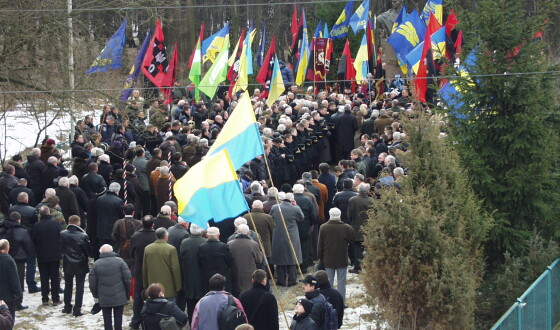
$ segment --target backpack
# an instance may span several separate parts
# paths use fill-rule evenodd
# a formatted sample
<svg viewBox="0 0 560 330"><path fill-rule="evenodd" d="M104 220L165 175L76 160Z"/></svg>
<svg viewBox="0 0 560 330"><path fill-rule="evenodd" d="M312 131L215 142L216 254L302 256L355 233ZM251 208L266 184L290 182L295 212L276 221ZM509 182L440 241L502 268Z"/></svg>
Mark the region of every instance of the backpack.
<svg viewBox="0 0 560 330"><path fill-rule="evenodd" d="M218 325L220 330L234 330L238 326L247 322L243 311L238 308L231 294L228 294L228 301L221 306L218 311L217 318L218 316Z"/></svg>
<svg viewBox="0 0 560 330"><path fill-rule="evenodd" d="M329 303L323 295L321 295L310 300L314 303L318 301L323 304L324 311L323 324L320 329L325 330L338 330L338 317L337 312L330 302ZM319 298L322 296L324 299Z"/></svg>

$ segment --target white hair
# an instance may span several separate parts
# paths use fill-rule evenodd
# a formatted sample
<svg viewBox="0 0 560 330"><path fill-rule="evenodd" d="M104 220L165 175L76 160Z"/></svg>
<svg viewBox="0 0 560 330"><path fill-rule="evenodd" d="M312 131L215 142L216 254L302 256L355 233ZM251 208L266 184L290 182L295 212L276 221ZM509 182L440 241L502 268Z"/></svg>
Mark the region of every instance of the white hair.
<svg viewBox="0 0 560 330"><path fill-rule="evenodd" d="M371 187L370 184L366 183L362 183L358 185L358 192L361 193L365 193L369 192Z"/></svg>
<svg viewBox="0 0 560 330"><path fill-rule="evenodd" d="M58 182L58 183L59 186L63 186L68 187L69 185L69 179L66 177L61 177Z"/></svg>
<svg viewBox="0 0 560 330"><path fill-rule="evenodd" d="M58 160L55 156L52 156L48 158L48 163L51 164L56 164Z"/></svg>
<svg viewBox="0 0 560 330"><path fill-rule="evenodd" d="M286 128L284 124L279 124L277 127L277 131L280 132L282 132L286 130Z"/></svg>
<svg viewBox="0 0 560 330"><path fill-rule="evenodd" d="M79 180L76 175L72 175L69 179L69 183L74 185L78 185L79 181Z"/></svg>
<svg viewBox="0 0 560 330"><path fill-rule="evenodd" d="M163 175L168 175L169 173L169 168L166 166L161 166L160 169L160 174Z"/></svg>
<svg viewBox="0 0 560 330"><path fill-rule="evenodd" d="M199 146L202 147L208 147L208 139L204 138L201 138L199 141Z"/></svg>
<svg viewBox="0 0 560 330"><path fill-rule="evenodd" d="M263 130L263 135L267 136L268 137L272 136L273 132L271 128L267 127L266 126Z"/></svg>
<svg viewBox="0 0 560 330"><path fill-rule="evenodd" d="M245 235L249 235L250 231L250 230L247 224L242 224L237 227L238 232Z"/></svg>
<svg viewBox="0 0 560 330"><path fill-rule="evenodd" d="M239 217L234 220L234 225L237 229L240 225L247 225L247 221L246 219L242 217Z"/></svg>
<svg viewBox="0 0 560 330"><path fill-rule="evenodd" d="M291 201L295 200L294 199L294 194L292 193L286 193L285 195L285 199L287 199Z"/></svg>
<svg viewBox="0 0 560 330"><path fill-rule="evenodd" d="M395 176L404 176L404 171L402 167L396 167L393 172Z"/></svg>
<svg viewBox="0 0 560 330"><path fill-rule="evenodd" d="M101 161L110 162L110 160L109 155L105 154L103 154L97 158Z"/></svg>
<svg viewBox="0 0 560 330"><path fill-rule="evenodd" d="M47 188L45 191L44 196L45 194L45 198L52 197L52 196L56 196L56 191L52 188Z"/></svg>
<svg viewBox="0 0 560 330"><path fill-rule="evenodd" d="M252 208L263 209L263 202L260 200L254 200L252 204Z"/></svg>
<svg viewBox="0 0 560 330"><path fill-rule="evenodd" d="M193 223L192 222L189 228L192 235L201 235L204 230L203 228Z"/></svg>
<svg viewBox="0 0 560 330"><path fill-rule="evenodd" d="M385 159L387 161L390 163L396 163L396 161L395 157L391 155L387 155Z"/></svg>
<svg viewBox="0 0 560 330"><path fill-rule="evenodd" d="M113 247L109 244L105 244L102 246L101 247L99 251L101 253L106 253L113 252Z"/></svg>
<svg viewBox="0 0 560 330"><path fill-rule="evenodd" d="M402 136L401 138L401 133L399 132L394 132L393 135L393 140L396 141L401 140Z"/></svg>
<svg viewBox="0 0 560 330"><path fill-rule="evenodd" d="M301 184L294 184L294 185L292 189L294 193L303 193L304 189L304 186Z"/></svg>
<svg viewBox="0 0 560 330"><path fill-rule="evenodd" d="M170 215L171 213L171 207L168 205L163 205L160 210L160 213Z"/></svg>
<svg viewBox="0 0 560 330"><path fill-rule="evenodd" d="M276 187L272 187L268 189L268 191L267 196L270 197L274 198L277 193L278 195L278 189Z"/></svg>
<svg viewBox="0 0 560 330"><path fill-rule="evenodd" d="M32 151L32 155L37 156L35 157L39 157L41 156L41 152L40 148L33 148Z"/></svg>
<svg viewBox="0 0 560 330"><path fill-rule="evenodd" d="M108 190L113 193L118 194L121 188L121 186L120 184L116 182L112 182L109 186Z"/></svg>

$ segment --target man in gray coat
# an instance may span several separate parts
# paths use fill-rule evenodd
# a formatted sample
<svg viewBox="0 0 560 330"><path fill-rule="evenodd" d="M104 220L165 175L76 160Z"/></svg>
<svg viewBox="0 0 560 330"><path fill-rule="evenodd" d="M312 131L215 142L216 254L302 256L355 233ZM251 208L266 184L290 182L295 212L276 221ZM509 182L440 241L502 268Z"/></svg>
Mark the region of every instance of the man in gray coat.
<svg viewBox="0 0 560 330"><path fill-rule="evenodd" d="M114 314L114 330L122 330L122 320L124 305L127 304L131 285L131 273L125 262L114 252L111 245L105 244L100 249L100 258L95 261L89 274L89 287L96 303L98 303L102 309L105 329L113 329L112 320L113 312Z"/></svg>
<svg viewBox="0 0 560 330"><path fill-rule="evenodd" d="M363 257L363 243L364 239L361 230L362 226L368 218L368 209L373 205L374 199L368 195L370 189L370 185L366 183L361 183L358 187L358 196L350 198L348 206L348 219L350 224L353 228L355 233L355 240L352 244L355 259L354 264L354 269L348 271L352 273L359 273L361 269L361 260Z"/></svg>
<svg viewBox="0 0 560 330"><path fill-rule="evenodd" d="M302 260L302 255L297 222L305 220L302 210L297 206L292 204L294 197L292 193L287 193L279 192L278 197L281 203L273 206L270 213L273 218L276 225L272 239L272 252L271 263L276 266L276 270L278 285L285 286L293 286L297 284L297 278L296 265L301 264ZM285 221L285 227L283 221Z"/></svg>
<svg viewBox="0 0 560 330"><path fill-rule="evenodd" d="M180 257L179 259L182 272L183 286L185 290L188 316L191 322L195 306L204 295L200 281L201 280L197 258L198 247L207 241L202 236L204 230L199 226L195 224L191 224L190 227L191 236L182 241L180 247Z"/></svg>
<svg viewBox="0 0 560 330"><path fill-rule="evenodd" d="M234 296L239 297L240 293L251 288L252 284L252 273L257 269L264 269L265 263L264 255L261 251L258 243L254 241L249 237L250 231L249 227L245 224L240 224L237 229L238 233L235 238L227 243L230 248L231 253L233 257L232 272L232 292Z"/></svg>

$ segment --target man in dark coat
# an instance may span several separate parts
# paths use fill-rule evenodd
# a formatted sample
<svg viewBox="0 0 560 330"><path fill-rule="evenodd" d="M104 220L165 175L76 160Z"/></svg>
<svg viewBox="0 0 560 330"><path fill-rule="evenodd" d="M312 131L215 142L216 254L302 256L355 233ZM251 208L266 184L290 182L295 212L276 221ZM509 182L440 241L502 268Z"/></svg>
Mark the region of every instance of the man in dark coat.
<svg viewBox="0 0 560 330"><path fill-rule="evenodd" d="M0 232L2 237L8 239L11 248L9 252L16 263L20 285L23 289L23 285L25 277L25 264L29 256L33 254L34 247L28 231L21 223L21 215L17 212L13 212L3 222L0 226ZM23 296L22 294L15 302L15 307L16 311L27 309L28 306L22 306Z"/></svg>
<svg viewBox="0 0 560 330"><path fill-rule="evenodd" d="M109 185L113 178L112 174L114 169L113 168L110 162L110 158L108 154L104 154L100 156L99 157L98 174L102 176L107 186Z"/></svg>
<svg viewBox="0 0 560 330"><path fill-rule="evenodd" d="M68 172L62 169L58 165L59 161L57 157L52 156L48 158L48 162L42 174L42 178L43 190L45 190L48 188L52 188L56 187L55 180L60 177L68 174Z"/></svg>
<svg viewBox="0 0 560 330"><path fill-rule="evenodd" d="M100 259L94 262L89 275L89 288L94 298L99 304L102 309L105 329L113 329L113 314L114 316L114 329L118 330L122 329L122 319L124 307L128 302L129 292L131 285L131 273L125 262L114 252L111 245L105 243L100 250Z"/></svg>
<svg viewBox="0 0 560 330"><path fill-rule="evenodd" d="M61 241L63 260L63 265L65 285L64 290L64 307L62 312L68 314L72 313L73 316L78 317L83 315L81 309L83 300L85 277L89 270L88 257L91 253L91 248L89 238L85 231L80 227L81 223L80 217L76 215L69 216L69 224L66 230L61 232ZM75 303L73 307L71 303L74 278L76 283Z"/></svg>
<svg viewBox="0 0 560 330"><path fill-rule="evenodd" d="M9 254L10 246L9 241L5 239L0 239L0 300L3 300L7 305L13 320L15 321L15 301L23 294L21 285L19 284L17 269L15 262Z"/></svg>
<svg viewBox="0 0 560 330"><path fill-rule="evenodd" d="M80 186L84 191L90 201L96 198L96 195L102 193L107 187L106 183L102 176L98 174L98 163L91 163L88 165L89 173L82 177L80 181Z"/></svg>
<svg viewBox="0 0 560 330"><path fill-rule="evenodd" d="M15 172L14 166L8 164L4 166L4 171L0 175L0 212L7 216L10 204L9 197L10 191L18 185L18 179L14 176Z"/></svg>
<svg viewBox="0 0 560 330"><path fill-rule="evenodd" d="M163 205L160 209L160 212L154 220L154 229L157 230L157 229L162 227L166 229L167 229L175 225L176 223L175 221L171 220L171 211L172 213L171 207L167 205Z"/></svg>
<svg viewBox="0 0 560 330"><path fill-rule="evenodd" d="M182 156L181 152L175 152L172 157L172 164L170 167L170 171L171 171L173 175L177 180L181 178L189 169L188 165L184 162L182 160Z"/></svg>
<svg viewBox="0 0 560 330"><path fill-rule="evenodd" d="M241 293L240 300L245 310L246 315L248 319L248 323L252 325L255 330L275 330L279 329L278 310L277 302L275 296L269 292L266 286L268 279L264 270L256 269L252 275L252 288Z"/></svg>
<svg viewBox="0 0 560 330"><path fill-rule="evenodd" d="M342 213L341 220L346 223L349 223L348 216L347 212L350 198L357 196L357 193L352 190L353 183L352 179L344 179L342 187L343 187L342 191L337 192L333 199L333 207L339 208Z"/></svg>
<svg viewBox="0 0 560 330"><path fill-rule="evenodd" d="M17 204L17 198L19 194L19 193L24 192L28 195L29 203L30 206L34 206L36 205L36 201L34 193L31 189L27 188L28 180L24 178L22 178L18 180L18 185L16 186L10 191L9 196L9 200L11 205L13 205ZM10 213L9 211L8 214Z"/></svg>
<svg viewBox="0 0 560 330"><path fill-rule="evenodd" d="M52 285L52 303L55 307L60 304L60 298L59 294L60 282L59 268L62 257L60 238L61 227L59 222L53 219L50 214L50 210L48 206L43 206L39 208L40 221L35 224L32 231L32 237L36 250L37 258L41 280L41 289L43 305L48 305L50 289Z"/></svg>
<svg viewBox="0 0 560 330"><path fill-rule="evenodd" d="M69 178L70 189L74 194L76 198L78 204L79 210L79 215L81 219L81 225L84 229L86 225L85 217L89 207L89 200L86 193L79 185L79 179L74 175Z"/></svg>
<svg viewBox="0 0 560 330"><path fill-rule="evenodd" d="M337 289L345 299L346 276L348 263L348 247L354 242L355 238L354 231L351 226L341 221L341 210L334 208L329 211L330 219L320 228L318 242L318 256L324 266L329 278L329 282L333 283L336 271L337 283Z"/></svg>
<svg viewBox="0 0 560 330"><path fill-rule="evenodd" d="M29 156L27 156L27 164L25 168L29 178L29 186L34 193L38 201L43 195L44 190L42 188L42 173L46 166L41 159L41 152L40 148L34 148Z"/></svg>
<svg viewBox="0 0 560 330"><path fill-rule="evenodd" d="M202 292L205 293L209 291L209 280L214 274L218 273L222 275L227 279L226 286L226 291L231 292L232 283L231 280L230 272L233 262L233 258L230 249L228 245L220 241L220 230L216 227L210 227L207 231L207 241L203 244L199 246L197 253L197 260L200 272Z"/></svg>
<svg viewBox="0 0 560 330"><path fill-rule="evenodd" d="M252 210L244 216L250 229L254 231L260 235L261 239L264 248L265 256L269 262L272 254L272 238L273 232L276 226L272 217L263 211L263 202L259 200L255 200L252 205Z"/></svg>
<svg viewBox="0 0 560 330"><path fill-rule="evenodd" d="M331 303L334 309L336 309L338 322L338 329L342 326L343 322L344 310L344 300L340 292L336 289L332 287L328 279L328 276L326 272L322 270L316 272L314 276L316 277L318 286L322 295Z"/></svg>
<svg viewBox="0 0 560 330"><path fill-rule="evenodd" d="M111 183L107 192L98 198L96 203L97 207L97 216L96 220L97 236L99 240L99 245L108 244L113 244L112 235L112 230L115 222L123 217L123 212L122 207L124 203L123 200L118 197L120 186L117 182Z"/></svg>
<svg viewBox="0 0 560 330"><path fill-rule="evenodd" d="M367 210L373 206L374 199L368 195L370 189L370 185L366 183L361 183L358 187L358 196L350 197L347 214L349 222L355 233L355 241L352 243L354 251L354 268L349 271L357 274L361 269L360 262L363 256L363 242L364 240L361 228L368 218Z"/></svg>
<svg viewBox="0 0 560 330"><path fill-rule="evenodd" d="M190 227L191 236L185 239L181 242L179 259L182 272L183 286L185 292L188 316L190 321L192 321L192 316L196 305L199 299L203 297L205 293L202 289L200 271L197 255L199 246L205 243L206 241L202 236L204 230L199 226L195 224L191 224Z"/></svg>
<svg viewBox="0 0 560 330"><path fill-rule="evenodd" d="M73 215L80 215L80 213L76 197L69 187L70 186L68 177L61 177L59 180L59 186L55 189L57 198L59 196L59 205L62 211L64 218L68 221L69 217Z"/></svg>
<svg viewBox="0 0 560 330"><path fill-rule="evenodd" d="M358 127L357 119L352 115L350 105L345 105L344 112L337 120L335 128L337 139L337 160L345 159L349 159L350 153L354 146L354 136L356 131Z"/></svg>
<svg viewBox="0 0 560 330"><path fill-rule="evenodd" d="M132 319L130 323L131 328L138 329L140 325L140 315L143 305L142 290L143 292L142 267L145 247L156 241L155 231L153 228L153 217L150 215L145 215L142 221L142 228L133 234L130 239L131 243L131 252L133 256L132 276L134 277L134 290L133 313Z"/></svg>
<svg viewBox="0 0 560 330"><path fill-rule="evenodd" d="M317 211L310 198L304 195L304 186L300 184L296 184L293 186L294 198L298 207L300 208L304 215L303 220L297 222L302 253L302 265L303 269L306 269L313 264L311 257L311 228L317 221Z"/></svg>
<svg viewBox="0 0 560 330"><path fill-rule="evenodd" d="M330 173L330 166L326 163L320 163L319 168L320 174L318 178L318 181L326 186L328 191L328 197L325 203L325 218L327 213L332 207L332 203L334 196L336 193L336 179L334 175Z"/></svg>

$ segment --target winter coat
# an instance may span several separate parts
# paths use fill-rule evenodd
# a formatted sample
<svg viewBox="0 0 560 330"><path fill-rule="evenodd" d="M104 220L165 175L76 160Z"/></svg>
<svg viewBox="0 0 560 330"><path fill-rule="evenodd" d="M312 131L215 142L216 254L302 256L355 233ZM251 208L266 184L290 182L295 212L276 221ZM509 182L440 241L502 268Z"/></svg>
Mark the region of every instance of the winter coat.
<svg viewBox="0 0 560 330"><path fill-rule="evenodd" d="M377 118L374 123L377 131L377 132L380 136L384 134L385 127L392 124L393 122L393 118L390 117L386 114L384 114Z"/></svg>
<svg viewBox="0 0 560 330"><path fill-rule="evenodd" d="M318 327L322 327L324 322L324 316L325 310L324 303L326 299L320 292L318 289L313 291L305 293L305 298L313 302L313 306L309 316L316 323Z"/></svg>
<svg viewBox="0 0 560 330"><path fill-rule="evenodd" d="M345 189L335 194L333 201L333 207L339 208L341 212L341 220L345 222L345 223L349 223L348 217L348 213L347 212L350 198L351 198L358 195L357 193L350 189Z"/></svg>
<svg viewBox="0 0 560 330"><path fill-rule="evenodd" d="M55 220L49 215L44 215L33 227L31 236L35 247L38 262L47 262L60 261L62 258L62 253L60 241L61 226L59 222Z"/></svg>
<svg viewBox="0 0 560 330"><path fill-rule="evenodd" d="M356 118L350 113L346 112L338 118L335 128L337 139L337 144L341 151L346 152L350 152L354 147L354 134L358 128L358 124Z"/></svg>
<svg viewBox="0 0 560 330"><path fill-rule="evenodd" d="M328 209L329 211L332 207L332 203L334 196L336 193L336 179L334 175L329 173L330 174L321 174L318 179L318 181L326 186L328 191L328 196L327 200L325 204L325 208L327 211L325 214L325 218L326 218L328 214Z"/></svg>
<svg viewBox="0 0 560 330"><path fill-rule="evenodd" d="M126 264L115 252L100 253L100 258L94 262L91 270L89 274L89 287L93 297L98 299L100 307L113 307L122 306L128 303L129 292L131 285L131 273Z"/></svg>
<svg viewBox="0 0 560 330"><path fill-rule="evenodd" d="M34 192L30 189L25 186L21 185L16 186L10 190L9 195L9 201L11 205L14 205L18 203L17 200L17 196L22 192L26 192L28 195L28 199L29 203L27 203L31 206L35 206L36 205L36 201Z"/></svg>
<svg viewBox="0 0 560 330"><path fill-rule="evenodd" d="M293 320L290 326L290 330L319 330L319 328L315 322L311 317L310 315L306 313L307 314L302 314L298 316L296 314L293 318Z"/></svg>
<svg viewBox="0 0 560 330"><path fill-rule="evenodd" d="M210 291L198 302L193 313L192 322L192 330L214 330L219 329L218 324L218 313L221 307L228 301L229 293L225 291ZM240 301L236 298L232 297L238 309L242 311L245 317L244 308Z"/></svg>
<svg viewBox="0 0 560 330"><path fill-rule="evenodd" d="M294 83L293 75L291 70L285 65L280 69L285 88L286 87L287 88L293 85Z"/></svg>
<svg viewBox="0 0 560 330"><path fill-rule="evenodd" d="M182 241L180 247L180 263L182 271L182 277L185 294L188 299L199 299L205 294L202 290L200 272L197 256L199 246L207 241L199 235L192 235Z"/></svg>
<svg viewBox="0 0 560 330"><path fill-rule="evenodd" d="M181 242L186 238L190 236L190 235L186 229L180 224L176 223L176 224L168 228L168 232L169 236L168 239L168 243L176 248L178 257L180 254L180 250Z"/></svg>
<svg viewBox="0 0 560 330"><path fill-rule="evenodd" d="M12 329L14 325L14 321L7 306L0 306L0 329Z"/></svg>
<svg viewBox="0 0 560 330"><path fill-rule="evenodd" d="M318 180L314 179L313 178L312 183L315 187L319 189L320 198L321 199L317 201L318 203L318 219L319 224L320 224L324 223L328 214L329 209L326 208L326 204L329 198L329 192L326 185L322 184Z"/></svg>
<svg viewBox="0 0 560 330"><path fill-rule="evenodd" d="M142 274L143 284L146 289L151 283L161 283L165 290L165 295L169 298L176 297L177 293L182 287L180 268L176 249L172 246L163 240L157 240L145 248L142 269Z"/></svg>
<svg viewBox="0 0 560 330"><path fill-rule="evenodd" d="M11 214L12 212L16 212L20 213L21 217L21 223L26 229L31 230L34 224L38 221L38 217L36 208L32 207L27 204L21 203L15 204L17 205L12 205L9 209L8 214Z"/></svg>
<svg viewBox="0 0 560 330"><path fill-rule="evenodd" d="M338 325L339 329L343 324L344 308L344 299L341 294L337 289L331 287L331 285L329 282L319 285L320 292L327 300L327 301L331 303L333 308L336 309L337 315Z"/></svg>
<svg viewBox="0 0 560 330"><path fill-rule="evenodd" d="M80 215L82 222L82 227L85 227L85 214L88 210L89 206L89 201L87 195L84 190L80 187L74 185L70 185L70 189L74 194L76 198L78 204Z"/></svg>
<svg viewBox="0 0 560 330"><path fill-rule="evenodd" d="M8 160L8 164L13 165L15 169L15 174L14 176L19 179L23 178L28 179L30 178L20 162L17 162L12 160Z"/></svg>
<svg viewBox="0 0 560 330"><path fill-rule="evenodd" d="M132 162L132 163L136 168L136 174L140 183L142 187L143 191L149 191L150 189L149 178L149 172L147 172L147 167L148 161L143 157L135 157Z"/></svg>
<svg viewBox="0 0 560 330"><path fill-rule="evenodd" d="M47 165L42 174L42 185L43 191L49 188L53 188L56 187L55 180L56 180L60 177L64 175L63 174L61 170L58 166L54 166L53 164L47 164Z"/></svg>
<svg viewBox="0 0 560 330"><path fill-rule="evenodd" d="M10 246L9 254L11 255L16 262L25 262L29 256L33 254L34 246L28 231L23 225L8 218L0 224L0 232L4 233L3 237L9 240Z"/></svg>
<svg viewBox="0 0 560 330"><path fill-rule="evenodd" d="M180 328L188 322L188 316L173 303L164 298L158 298L156 299L148 299L143 308L140 314L142 326L144 330L157 330L161 329L159 325L160 320L167 316L173 316Z"/></svg>
<svg viewBox="0 0 560 330"><path fill-rule="evenodd" d="M166 229L167 229L175 225L176 223L175 221L171 220L170 216L165 214L159 213L155 219L154 220L154 230L158 230L157 229L162 227Z"/></svg>
<svg viewBox="0 0 560 330"><path fill-rule="evenodd" d="M269 292L261 283L253 283L251 288L241 293L240 298L239 298L245 310L246 315L248 319L248 323L252 325L255 330L275 330L279 329L278 310L277 302L275 296Z"/></svg>
<svg viewBox="0 0 560 330"><path fill-rule="evenodd" d="M94 172L90 172L84 176L80 181L80 186L84 191L90 201L95 199L96 195L101 193L107 188L107 184L102 176Z"/></svg>
<svg viewBox="0 0 560 330"><path fill-rule="evenodd" d="M237 234L235 239L227 243L230 249L233 259L233 263L231 268L232 282L232 292L236 295L252 287L252 273L257 269L263 269L265 264L264 261L264 256L259 247L259 244L252 240L249 236L242 234Z"/></svg>
<svg viewBox="0 0 560 330"><path fill-rule="evenodd" d="M10 201L9 195L10 191L18 185L18 180L15 176L9 175L4 172L0 173L0 210L3 214L7 214L10 204L9 199Z"/></svg>
<svg viewBox="0 0 560 330"><path fill-rule="evenodd" d="M141 281L142 277L142 268L145 248L149 245L156 241L155 231L151 229L142 228L133 234L130 239L131 241L131 253L133 257L132 275L137 281Z"/></svg>
<svg viewBox="0 0 560 330"><path fill-rule="evenodd" d="M128 267L130 268L132 267L133 259L132 250L124 251L123 247L128 239L130 239L134 232L138 230L142 225L140 221L132 218L132 216L125 216L125 218L116 221L113 226L112 233L112 237L114 245L117 246L117 252L122 259L126 262Z"/></svg>
<svg viewBox="0 0 560 330"><path fill-rule="evenodd" d="M251 230L256 232L260 235L261 239L264 249L266 257L270 258L272 254L272 236L276 225L272 217L264 212L263 210L255 208L249 213L243 216L247 219L248 225ZM253 226L253 221L254 221L255 226ZM252 222L251 220L251 216L253 220Z"/></svg>
<svg viewBox="0 0 560 330"><path fill-rule="evenodd" d="M29 188L33 190L37 199L39 199L43 196L42 183L42 173L46 166L44 162L39 158L30 154L27 158L27 164L25 168L29 177L29 182L28 184Z"/></svg>
<svg viewBox="0 0 560 330"><path fill-rule="evenodd" d="M123 213L122 211L122 207L124 204L123 200L121 199L115 194L113 192L107 191L104 195L99 197L96 202L97 216L96 222L97 228L97 238L107 240L112 240L112 231L114 223L119 219L122 218Z"/></svg>
<svg viewBox="0 0 560 330"><path fill-rule="evenodd" d="M374 199L366 195L360 195L362 194L350 198L347 212L349 224L351 225L355 233L356 241L363 242L363 235L361 229L362 226L368 218L367 210L373 205Z"/></svg>
<svg viewBox="0 0 560 330"><path fill-rule="evenodd" d="M366 134L371 137L373 133L376 133L377 131L375 125L375 121L373 117L364 121L361 128L361 132L362 134Z"/></svg>
<svg viewBox="0 0 560 330"><path fill-rule="evenodd" d="M231 285L232 285L230 273L233 263L233 258L230 249L228 245L218 240L208 239L207 241L199 246L197 253L197 260L200 272L200 276L202 291L203 293L209 291L209 280L214 274L219 273L226 277L226 291L231 292Z"/></svg>
<svg viewBox="0 0 560 330"><path fill-rule="evenodd" d="M189 167L185 165L184 165L180 162L175 162L171 165L170 170L173 175L177 180L181 178L182 176L186 174L189 169Z"/></svg>
<svg viewBox="0 0 560 330"><path fill-rule="evenodd" d="M112 180L113 170L113 166L109 163L104 161L100 161L98 165L98 171L97 173L102 176L105 181L107 188Z"/></svg>
<svg viewBox="0 0 560 330"><path fill-rule="evenodd" d="M55 188L56 196L59 197L59 205L62 211L62 213L66 221L68 221L70 216L75 215L80 215L78 204L76 197L69 187L60 186Z"/></svg>
<svg viewBox="0 0 560 330"><path fill-rule="evenodd" d="M346 268L348 265L348 246L355 241L354 231L351 226L337 219L331 219L320 227L318 239L317 252L318 258L323 261L325 268Z"/></svg>
<svg viewBox="0 0 560 330"><path fill-rule="evenodd" d="M298 206L304 214L303 220L297 222L300 240L306 240L310 238L310 229L312 225L316 222L317 212L315 207L308 196L306 196L302 193L295 193L294 198Z"/></svg>
<svg viewBox="0 0 560 330"><path fill-rule="evenodd" d="M71 224L67 228L67 229L61 232L61 241L63 260L63 268L65 274L83 274L87 273L89 269L88 258L91 254L91 247L89 237L81 227Z"/></svg>
<svg viewBox="0 0 560 330"><path fill-rule="evenodd" d="M72 169L72 173L74 176L75 174L78 179L80 179L85 175L88 173L88 164L86 160L87 159L76 157L73 158Z"/></svg>
<svg viewBox="0 0 560 330"><path fill-rule="evenodd" d="M22 296L22 290L19 279L16 265L14 259L8 254L4 253L0 253L0 300L10 303L14 302L17 298Z"/></svg>
<svg viewBox="0 0 560 330"><path fill-rule="evenodd" d="M283 201L278 205L274 205L271 210L271 215L273 218L276 225L276 228L273 233L272 242L272 252L271 263L275 265L294 265L302 263L302 258L301 247L297 222L299 221L303 221L304 217L303 213L299 207L291 204L290 202ZM287 236L280 212L281 209L289 237ZM296 260L289 242L290 239L292 243L298 260Z"/></svg>

